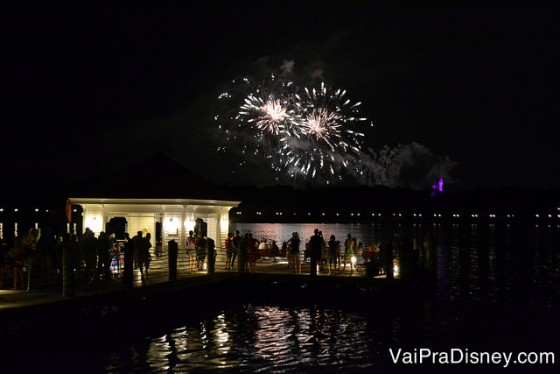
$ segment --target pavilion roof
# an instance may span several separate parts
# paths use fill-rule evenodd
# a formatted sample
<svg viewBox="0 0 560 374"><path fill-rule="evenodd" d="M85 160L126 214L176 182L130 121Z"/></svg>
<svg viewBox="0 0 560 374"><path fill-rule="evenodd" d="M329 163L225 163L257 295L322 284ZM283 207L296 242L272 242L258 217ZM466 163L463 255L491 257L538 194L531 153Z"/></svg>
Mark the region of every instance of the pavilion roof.
<svg viewBox="0 0 560 374"><path fill-rule="evenodd" d="M224 189L219 188L171 158L163 152L159 152L151 157L131 165L116 173L106 178L87 186L80 195L85 198L154 199L205 199L209 200L226 199L228 195Z"/></svg>

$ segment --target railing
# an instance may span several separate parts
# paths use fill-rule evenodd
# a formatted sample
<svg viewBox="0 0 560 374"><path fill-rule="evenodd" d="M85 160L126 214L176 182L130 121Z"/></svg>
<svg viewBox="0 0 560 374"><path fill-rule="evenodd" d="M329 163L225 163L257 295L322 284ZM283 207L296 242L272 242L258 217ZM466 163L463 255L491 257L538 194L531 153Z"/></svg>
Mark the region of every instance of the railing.
<svg viewBox="0 0 560 374"><path fill-rule="evenodd" d="M43 258L32 258L27 260L23 269L17 276L19 289L28 290L38 290L48 288L59 288L64 295L72 296L88 289L91 284L90 279L86 279L85 267L71 268L65 277L63 264L51 264ZM206 255L204 262L197 265L196 254L189 254L186 249L178 249L176 268L176 275L173 279L173 273L170 269L170 260L167 246L163 246L161 250L151 249L151 259L147 275L141 280L139 268L133 268L132 280L129 286L139 287L145 284L163 283L172 280L204 275L213 272L209 268L208 255ZM110 265L110 275L96 273L94 282L97 289L104 290L105 285L112 288L127 287L124 281L124 254L119 254L112 257ZM233 269L226 269L227 254L224 247L216 247L215 252L214 272L237 272L239 259L236 257ZM5 266L2 273L3 289L11 289L14 281L15 274L10 267ZM265 271L278 271L288 273L292 272L285 257L278 257L281 266L277 266L272 270ZM272 257L262 257L256 268L257 273L266 266L274 262ZM309 273L309 263L305 262L303 250L300 254L303 273ZM329 273L329 264L324 258L319 264L323 273ZM364 274L365 268L363 263L356 263L355 268L356 272ZM349 272L351 267L347 266Z"/></svg>
<svg viewBox="0 0 560 374"><path fill-rule="evenodd" d="M0 273L0 288L8 289L33 290L57 287L62 287L64 279L63 261L57 262L47 257L28 257L25 262L23 268L16 268L10 263L3 264ZM150 249L151 259L146 279L152 282L164 282L169 280L169 257L167 245L160 250ZM181 278L194 275L202 275L208 273L208 255L206 255L204 263L200 264L202 270L197 269L196 254L187 254L186 249L179 249L177 260L177 278ZM124 254L112 254L110 265L111 279L122 279L124 272ZM87 283L85 266L80 266L70 270L73 275L73 280L77 289ZM226 266L226 253L224 248L216 246L215 267L215 271L224 271ZM133 271L134 281L140 279L140 273L138 268L134 267ZM102 281L108 278L106 274L97 274L96 268L96 279Z"/></svg>

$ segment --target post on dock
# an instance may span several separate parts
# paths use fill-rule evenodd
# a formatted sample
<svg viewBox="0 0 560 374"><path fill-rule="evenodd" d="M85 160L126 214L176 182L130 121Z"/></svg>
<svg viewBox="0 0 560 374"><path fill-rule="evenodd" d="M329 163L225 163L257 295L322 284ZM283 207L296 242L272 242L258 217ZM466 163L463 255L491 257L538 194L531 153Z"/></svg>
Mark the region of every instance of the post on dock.
<svg viewBox="0 0 560 374"><path fill-rule="evenodd" d="M384 250L384 255L385 269L386 279L392 279L394 278L393 269L393 248L394 250L393 244L389 241L388 241L385 246Z"/></svg>
<svg viewBox="0 0 560 374"><path fill-rule="evenodd" d="M208 274L211 274L215 272L215 260L216 256L215 247L215 243L213 239L211 238L207 238L207 262Z"/></svg>
<svg viewBox="0 0 560 374"><path fill-rule="evenodd" d="M72 248L68 244L70 239L65 239L63 247L63 297L73 297L75 294L75 288L73 258Z"/></svg>
<svg viewBox="0 0 560 374"><path fill-rule="evenodd" d="M134 260L134 252L133 243L128 233L125 233L125 241L123 250L124 252L124 261L123 284L123 289L133 289L133 278L134 278L133 274L134 266L133 268Z"/></svg>
<svg viewBox="0 0 560 374"><path fill-rule="evenodd" d="M177 278L177 264L178 250L178 246L177 242L173 239L168 242L168 259L169 277L169 281L175 281Z"/></svg>

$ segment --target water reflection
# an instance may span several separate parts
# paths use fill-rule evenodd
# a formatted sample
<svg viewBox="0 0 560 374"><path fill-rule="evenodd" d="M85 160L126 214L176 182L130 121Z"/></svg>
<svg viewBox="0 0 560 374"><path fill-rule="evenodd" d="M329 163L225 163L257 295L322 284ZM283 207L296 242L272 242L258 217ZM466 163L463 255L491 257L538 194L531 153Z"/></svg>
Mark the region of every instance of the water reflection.
<svg viewBox="0 0 560 374"><path fill-rule="evenodd" d="M300 372L306 368L319 366L349 369L370 367L374 364L371 360L371 351L379 351L373 336L369 332L368 319L359 313L350 313L334 309L314 307L288 308L273 306L262 306L244 305L209 317L200 323L181 326L166 334L155 338L146 338L143 343L132 346L129 352L125 352L123 357L116 353L110 354L107 369L141 370L144 368L151 372L170 371L219 370L236 368L241 371L251 371L270 370L286 372ZM131 367L123 367L122 362L129 362Z"/></svg>

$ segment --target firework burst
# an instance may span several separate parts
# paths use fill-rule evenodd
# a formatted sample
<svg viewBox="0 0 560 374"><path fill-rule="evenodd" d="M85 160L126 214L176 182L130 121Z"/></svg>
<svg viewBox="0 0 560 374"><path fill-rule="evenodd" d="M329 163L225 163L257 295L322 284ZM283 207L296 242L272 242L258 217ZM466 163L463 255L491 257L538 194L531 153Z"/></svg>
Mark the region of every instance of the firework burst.
<svg viewBox="0 0 560 374"><path fill-rule="evenodd" d="M241 106L242 111L239 114L247 117L247 123L252 124L260 131L266 132L278 137L285 127L284 122L290 120L290 113L285 103L281 103L280 99L270 98L266 100L260 97L257 97L251 94L245 100L245 104Z"/></svg>
<svg viewBox="0 0 560 374"><path fill-rule="evenodd" d="M261 156L270 161L274 168L279 168L277 157L278 150L282 148L281 141L286 138L286 130L298 119L293 104L293 95L290 91L292 85L291 81L285 82L272 75L269 79L260 83L256 84L247 77L236 81L237 86L220 95L220 99L228 100L228 111L216 117L220 124L219 126L226 133L226 143L218 150L227 150L228 143L231 147L242 147L243 153Z"/></svg>
<svg viewBox="0 0 560 374"><path fill-rule="evenodd" d="M220 125L226 136L226 142L246 154L262 155L275 172L286 174L292 178L315 179L322 179L328 183L335 178L340 178L344 170L359 163L363 134L355 129L367 119L358 115L359 102L354 104L347 98L344 90L331 90L323 83L317 88L308 88L298 89L292 81L278 80L272 75L270 79L257 86L245 77L235 91L241 98L234 99L229 108L235 109L235 113L228 116L217 116L217 120L227 123ZM234 98L233 89L219 96L230 100ZM220 149L225 150L227 145Z"/></svg>
<svg viewBox="0 0 560 374"><path fill-rule="evenodd" d="M367 119L358 116L358 108L361 103L353 103L345 97L346 91L341 90L331 91L323 82L319 89L313 89L304 88L302 95L297 95L298 100L299 120L291 129L292 140L289 147L285 148L287 157L285 166L291 175L301 175L313 178L322 177L328 181L337 175L340 179L341 171L358 162L361 154L361 145L363 134L353 129Z"/></svg>

